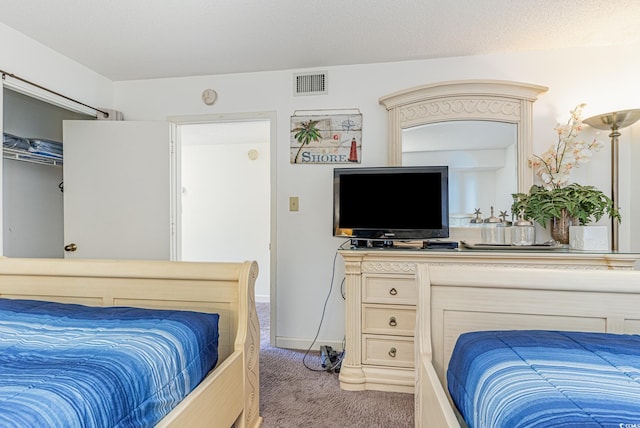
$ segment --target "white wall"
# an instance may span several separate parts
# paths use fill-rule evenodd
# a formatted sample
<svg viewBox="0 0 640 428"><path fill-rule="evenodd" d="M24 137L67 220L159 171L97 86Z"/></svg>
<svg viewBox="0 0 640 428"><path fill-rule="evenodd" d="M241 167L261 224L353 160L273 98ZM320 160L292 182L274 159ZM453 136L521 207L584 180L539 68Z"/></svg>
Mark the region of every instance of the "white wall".
<svg viewBox="0 0 640 428"><path fill-rule="evenodd" d="M636 84L640 66L640 46L559 50L366 65L321 68L328 71L328 95L296 97L292 94L292 75L296 70L229 75L119 82L115 83L115 105L131 120L155 120L174 115L269 111L277 111L277 303L278 312L276 323L278 344L304 346L314 337L321 315L323 302L329 290L335 251L343 240L332 237L332 165L290 165L289 160L290 117L296 110L358 108L363 113L363 135L362 166L386 165L387 159L387 121L385 109L377 103L379 97L409 87L441 81L467 79L490 79L513 80L543 85L551 88L534 104L534 145L537 152L543 152L556 138L553 128L557 121L565 121L574 105L586 102L585 117L613 110L640 107L640 85ZM343 303L338 289L343 270L338 258L336 279L319 340L341 342L344 332ZM608 175L609 155L608 146L575 176L606 191L610 186ZM204 106L199 97L204 88L214 88L219 94L219 101L212 107ZM288 196L300 196L300 212L288 212ZM628 157L621 156L621 162L628 162Z"/></svg>
<svg viewBox="0 0 640 428"><path fill-rule="evenodd" d="M289 117L297 110L359 108L363 115L363 143L362 166L386 165L387 159L387 121L385 109L378 104L378 97L409 87L442 81L465 79L492 79L513 80L543 85L551 88L534 104L534 143L536 152L543 152L555 139L553 127L557 121L565 121L569 110L579 103L586 102L585 117L613 110L640 107L640 91L637 78L640 71L640 45L559 50L366 65L320 68L329 71L328 96L293 97L292 92L292 75L296 70L230 75L120 82L113 84L114 106L132 120L157 120L180 115L268 111L277 113L277 294L278 315L275 321L279 344L304 346L315 334L322 311L322 305L329 289L335 252L342 240L331 236L332 190L331 185L332 165L290 165L289 160ZM92 105L103 106L111 104L111 82L0 24L0 68L21 75ZM343 304L338 290L343 271L338 257L336 279L319 339L338 343L344 335ZM577 180L606 189L609 185L609 153L608 146L591 162L575 174ZM621 140L621 173L631 174L631 130L624 131ZM213 88L219 93L219 100L213 107L206 107L199 97L204 88ZM288 197L300 196L300 212L288 212ZM630 218L626 218L621 230L621 245L628 244ZM629 190L629 178L622 177L621 194L635 194L636 206L639 191ZM640 144L639 125L634 125L634 144Z"/></svg>
<svg viewBox="0 0 640 428"><path fill-rule="evenodd" d="M63 193L58 188L63 179L62 166L42 165L4 158L2 164L3 224L3 255L10 257L63 257ZM3 131L21 137L62 141L62 120L89 119L89 116L73 112L10 90L5 89L3 93Z"/></svg>
<svg viewBox="0 0 640 428"><path fill-rule="evenodd" d="M256 300L269 302L270 294L269 256L270 222L269 142L268 121L265 140L248 143L229 141L218 144L185 144L187 139L183 133L181 153L182 157L182 261L231 261L256 260L261 267L255 288ZM199 128L204 136L215 131L215 127L198 124L182 126ZM248 153L251 149L257 152L256 159L250 159Z"/></svg>
<svg viewBox="0 0 640 428"><path fill-rule="evenodd" d="M3 255L10 257L49 257L60 258L64 256L63 245L63 196L57 185L62 181L62 168L55 166L44 165L14 160L3 159L3 203L4 207L3 218Z"/></svg>
<svg viewBox="0 0 640 428"><path fill-rule="evenodd" d="M4 71L21 77L87 104L97 107L112 108L113 94L113 85L111 81L50 49L30 39L1 23L0 24L0 69ZM56 212L51 213L43 212L41 204L34 198L21 201L20 208L33 214L28 221L33 221L33 217L44 216L61 225L61 200L55 201L50 205ZM23 172L27 169L45 171L48 176L55 173L48 167L31 165L27 167L14 168L19 165L10 165L12 172L18 171ZM58 255L57 244L49 245L38 254L50 256ZM33 137L56 139L54 135L43 135L41 127L36 125L28 127L39 135L29 135ZM13 242L15 250L13 255L26 254L32 250L20 247L23 243ZM0 130L3 130L3 91L0 89ZM22 217L18 218L14 216L11 222L24 224ZM62 241L62 230L51 239ZM48 196L61 199L59 192ZM14 83L19 82L7 76L7 82ZM25 130L25 124L12 124ZM2 162L0 162L0 177L2 172ZM14 209L19 204L11 204ZM0 205L0 214L4 211ZM51 227L40 224L39 227ZM0 196L0 200L8 200ZM5 237L10 241L13 237ZM55 174L62 174L59 170ZM4 242L1 235L0 242ZM1 249L0 254L5 254ZM51 128L51 124L46 125Z"/></svg>
<svg viewBox="0 0 640 428"><path fill-rule="evenodd" d="M625 220L626 224L633 222L637 225L640 218L640 187L640 169L637 165L640 160L640 125L634 125L626 132L625 151L625 155L628 160L625 164L625 168L624 175L630 178L626 182L619 184L625 193L620 196L630 201L628 212L635 213L634 217L627 214ZM632 228L624 238L629 240L631 251L640 252L640 227L637 226Z"/></svg>
<svg viewBox="0 0 640 428"><path fill-rule="evenodd" d="M0 69L27 79L43 86L92 106L97 107L111 108L113 100L113 83L108 79L12 29L4 24L0 23Z"/></svg>
<svg viewBox="0 0 640 428"><path fill-rule="evenodd" d="M362 165L386 165L385 131L387 118L376 100L382 93L355 82L362 81L361 67L346 67L329 71L330 96L294 97L292 93L293 71L124 82L116 83L116 105L127 117L136 120L151 120L168 116L266 111L277 111L277 117L277 259L277 307L276 328L279 345L305 347L314 336L322 313L322 305L329 290L334 254L343 240L332 237L332 184L333 165L290 165L289 140L290 116L297 110L347 108L359 107L365 119L363 135ZM326 315L324 327L318 338L325 341L340 342L344 333L344 306L338 290L343 269L338 258L336 282ZM202 90L209 87L215 89L220 96L214 107L206 107L199 98ZM288 196L300 196L300 212L288 212ZM154 99L150 103L143 99Z"/></svg>

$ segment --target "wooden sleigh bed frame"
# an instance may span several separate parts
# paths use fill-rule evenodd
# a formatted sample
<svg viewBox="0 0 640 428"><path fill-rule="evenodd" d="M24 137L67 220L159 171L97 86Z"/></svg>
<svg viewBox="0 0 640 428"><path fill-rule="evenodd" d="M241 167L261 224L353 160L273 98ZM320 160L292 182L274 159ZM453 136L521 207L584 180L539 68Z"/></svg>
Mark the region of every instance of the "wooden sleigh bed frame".
<svg viewBox="0 0 640 428"><path fill-rule="evenodd" d="M460 333L487 330L565 330L619 333L640 333L640 271L569 270L501 267L442 266L418 264L417 269L419 292L416 326L416 364L415 415L416 427L449 428L466 426L453 405L447 392L445 374L455 343Z"/></svg>
<svg viewBox="0 0 640 428"><path fill-rule="evenodd" d="M97 306L129 306L146 308L190 310L220 314L219 331L219 359L216 368L176 407L155 426L160 427L182 427L193 426L250 428L259 427L262 421L259 412L259 359L260 333L254 298L254 287L258 269L256 262L232 263L145 261L23 259L1 258L0 263L0 297L41 300Z"/></svg>

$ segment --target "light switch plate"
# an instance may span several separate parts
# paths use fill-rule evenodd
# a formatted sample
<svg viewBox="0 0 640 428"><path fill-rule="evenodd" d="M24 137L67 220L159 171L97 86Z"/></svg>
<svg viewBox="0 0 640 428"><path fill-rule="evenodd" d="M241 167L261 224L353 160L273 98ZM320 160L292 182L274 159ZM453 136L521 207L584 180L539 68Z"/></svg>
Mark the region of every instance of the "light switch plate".
<svg viewBox="0 0 640 428"><path fill-rule="evenodd" d="M296 196L291 196L289 199L289 211L294 212L300 211L299 210L299 198Z"/></svg>

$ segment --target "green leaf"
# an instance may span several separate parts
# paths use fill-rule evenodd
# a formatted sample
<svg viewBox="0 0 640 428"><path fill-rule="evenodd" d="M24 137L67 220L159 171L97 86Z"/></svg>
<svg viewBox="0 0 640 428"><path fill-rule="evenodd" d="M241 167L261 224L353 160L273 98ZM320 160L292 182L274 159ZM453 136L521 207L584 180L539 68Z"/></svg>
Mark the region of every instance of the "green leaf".
<svg viewBox="0 0 640 428"><path fill-rule="evenodd" d="M563 209L570 216L576 218L581 225L599 221L605 214L620 222L621 218L619 211L613 207L613 201L601 191L592 186L584 186L574 183L562 188L556 188L549 190L537 185L532 186L528 194L522 193L512 194L514 201L512 205L512 213L533 220L546 227L550 219L556 217L561 217Z"/></svg>

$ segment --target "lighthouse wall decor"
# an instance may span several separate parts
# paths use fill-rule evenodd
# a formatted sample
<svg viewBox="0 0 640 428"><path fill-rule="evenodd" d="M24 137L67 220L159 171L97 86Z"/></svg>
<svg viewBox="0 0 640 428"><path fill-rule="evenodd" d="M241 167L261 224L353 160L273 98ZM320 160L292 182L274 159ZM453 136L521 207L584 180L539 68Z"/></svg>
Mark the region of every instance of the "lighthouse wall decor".
<svg viewBox="0 0 640 428"><path fill-rule="evenodd" d="M358 109L343 110L295 112L291 117L290 140L290 163L295 164L325 164L329 163L338 164L360 163L362 154L362 115Z"/></svg>

